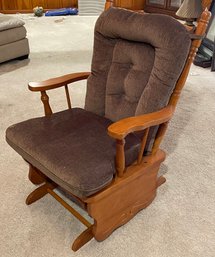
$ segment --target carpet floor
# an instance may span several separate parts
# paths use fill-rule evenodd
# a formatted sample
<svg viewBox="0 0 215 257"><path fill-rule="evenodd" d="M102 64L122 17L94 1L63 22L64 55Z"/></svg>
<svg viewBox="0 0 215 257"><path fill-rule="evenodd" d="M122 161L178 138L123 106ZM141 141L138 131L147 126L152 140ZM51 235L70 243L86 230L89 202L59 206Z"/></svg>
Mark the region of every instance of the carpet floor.
<svg viewBox="0 0 215 257"><path fill-rule="evenodd" d="M50 196L45 197L31 206L25 206L25 198L35 188L27 179L28 166L16 152L11 149L5 141L5 129L12 124L30 118L43 115L43 110L39 94L28 91L27 86L28 81L38 81L77 71L89 71L92 54L94 17L67 17L63 18L51 17L35 18L28 15L17 15L25 20L31 49L30 60L14 61L0 65L0 210L0 257L64 257L69 256L84 257L107 257L111 256L124 257L215 257L215 251L215 124L215 74L206 69L193 66L174 117L170 125L162 148L168 153L167 158L160 172L165 174L167 182L159 188L157 198L148 208L140 212L128 223L114 232L108 239L100 243L93 240L76 253L72 252L70 248L72 242L85 228ZM71 86L71 91L73 106L83 107L85 95L85 81ZM65 108L65 96L59 88L50 93L51 103L55 111Z"/></svg>

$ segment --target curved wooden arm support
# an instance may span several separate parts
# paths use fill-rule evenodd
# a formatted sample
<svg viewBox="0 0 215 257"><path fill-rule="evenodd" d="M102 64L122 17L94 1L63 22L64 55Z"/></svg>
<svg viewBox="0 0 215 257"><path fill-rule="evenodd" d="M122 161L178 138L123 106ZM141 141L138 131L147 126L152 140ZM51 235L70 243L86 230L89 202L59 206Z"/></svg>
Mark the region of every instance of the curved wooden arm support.
<svg viewBox="0 0 215 257"><path fill-rule="evenodd" d="M123 139L130 133L143 130L149 127L159 125L166 122L170 120L173 114L174 110L175 109L171 106L167 106L159 111L139 116L132 117L126 118L114 123L108 127L108 134L112 137L118 140L122 140Z"/></svg>
<svg viewBox="0 0 215 257"><path fill-rule="evenodd" d="M74 82L86 79L89 77L90 73L91 72L81 72L79 73L74 73L65 75L60 77L54 78L40 82L30 82L28 85L29 90L34 91L44 91L53 89L61 87L71 83Z"/></svg>
<svg viewBox="0 0 215 257"><path fill-rule="evenodd" d="M114 123L108 127L108 133L112 138L116 139L116 160L115 165L118 177L123 177L126 170L125 161L125 153L124 149L125 143L125 137L130 133L143 130L144 132L139 153L137 159L137 164L140 165L142 161L144 150L145 148L150 127L159 125L159 127L153 146L152 150L152 154L156 154L158 150L163 137L167 128L168 121L170 120L173 115L174 111L174 107L170 105L159 111L139 116L127 118Z"/></svg>
<svg viewBox="0 0 215 257"><path fill-rule="evenodd" d="M41 101L43 102L44 108L45 116L49 116L52 114L52 110L49 103L49 98L46 92L48 90L50 90L58 88L64 86L65 88L66 97L69 110L70 109L72 108L70 97L69 90L67 85L71 83L85 79L89 78L90 72L81 72L79 73L74 73L55 78L40 82L31 82L28 84L28 88L32 91L36 92L40 91L41 93Z"/></svg>

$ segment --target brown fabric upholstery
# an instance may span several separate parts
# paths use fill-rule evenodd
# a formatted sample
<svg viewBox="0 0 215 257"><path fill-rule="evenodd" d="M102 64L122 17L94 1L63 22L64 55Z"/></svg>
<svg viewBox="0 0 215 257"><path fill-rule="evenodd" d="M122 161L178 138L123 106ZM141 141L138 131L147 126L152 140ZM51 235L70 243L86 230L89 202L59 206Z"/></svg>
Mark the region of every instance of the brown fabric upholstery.
<svg viewBox="0 0 215 257"><path fill-rule="evenodd" d="M85 108L89 111L102 115L114 121L127 117L152 112L160 109L166 105L184 66L189 50L191 41L189 35L184 26L173 18L168 16L157 14L141 14L123 9L115 8L111 8L100 16L95 27L95 34L94 49L92 65L92 74L88 80L86 103Z"/></svg>
<svg viewBox="0 0 215 257"><path fill-rule="evenodd" d="M103 188L111 182L115 171L114 159L116 150L115 143L107 134L107 128L112 122L105 118L78 108L73 109L54 114L50 117L44 117L28 120L12 126L7 129L6 136L7 141L22 157L40 170L58 184L72 193L81 197L89 196ZM125 148L127 165L131 164L137 157L140 140L132 134L127 139Z"/></svg>
<svg viewBox="0 0 215 257"><path fill-rule="evenodd" d="M106 129L112 122L125 117L143 114L158 110L165 106L181 73L187 57L190 45L189 35L181 24L169 16L148 14L138 14L127 10L112 8L102 14L96 23L94 49L92 65L92 74L88 80L85 110L77 108L55 114L48 118L46 117L29 120L15 125L9 128L6 135L8 143L29 162L65 189L81 197L89 196L102 189L111 182L115 171L114 159L115 155L115 143L107 134ZM138 136L132 134L127 137L125 149L127 165L131 164L137 157L140 140ZM153 136L153 130L149 133Z"/></svg>
<svg viewBox="0 0 215 257"><path fill-rule="evenodd" d="M26 30L24 26L21 26L21 27L5 30L0 32L0 46L11 43L24 39L26 36Z"/></svg>
<svg viewBox="0 0 215 257"><path fill-rule="evenodd" d="M25 23L23 21L11 16L0 14L0 63L1 63L14 59L21 57L26 57L28 56L30 51L29 46L28 40L26 37L26 30L24 26Z"/></svg>

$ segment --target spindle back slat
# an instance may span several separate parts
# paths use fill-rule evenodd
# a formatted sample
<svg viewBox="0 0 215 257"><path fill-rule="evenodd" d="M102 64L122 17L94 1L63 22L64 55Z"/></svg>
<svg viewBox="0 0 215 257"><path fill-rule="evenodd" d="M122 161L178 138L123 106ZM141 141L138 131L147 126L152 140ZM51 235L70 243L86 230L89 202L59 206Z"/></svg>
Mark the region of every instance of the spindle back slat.
<svg viewBox="0 0 215 257"><path fill-rule="evenodd" d="M68 85L65 85L65 91L67 100L68 108L71 109L72 108L70 96L69 92Z"/></svg>

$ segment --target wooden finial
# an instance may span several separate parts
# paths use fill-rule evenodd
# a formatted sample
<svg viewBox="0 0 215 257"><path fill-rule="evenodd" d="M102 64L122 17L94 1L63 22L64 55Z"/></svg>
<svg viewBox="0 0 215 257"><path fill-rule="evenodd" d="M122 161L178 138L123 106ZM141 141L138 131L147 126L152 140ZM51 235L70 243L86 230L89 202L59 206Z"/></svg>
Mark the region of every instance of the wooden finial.
<svg viewBox="0 0 215 257"><path fill-rule="evenodd" d="M207 22L208 24L208 20L209 21L211 17L211 13L208 9L207 6L204 11L202 13L200 19L201 21L201 19Z"/></svg>
<svg viewBox="0 0 215 257"><path fill-rule="evenodd" d="M204 34L206 32L207 26L211 17L211 12L206 8L201 15L199 19L197 28L195 32L195 34Z"/></svg>
<svg viewBox="0 0 215 257"><path fill-rule="evenodd" d="M199 21L198 20L198 25L195 31L195 35L198 36L202 36L199 39L193 40L189 57L191 63L194 60L196 53L201 44L202 40L204 36L209 22L211 17L211 12L209 12L207 8L206 8L201 15Z"/></svg>
<svg viewBox="0 0 215 257"><path fill-rule="evenodd" d="M105 10L108 10L109 8L114 6L114 0L106 0L105 6Z"/></svg>

